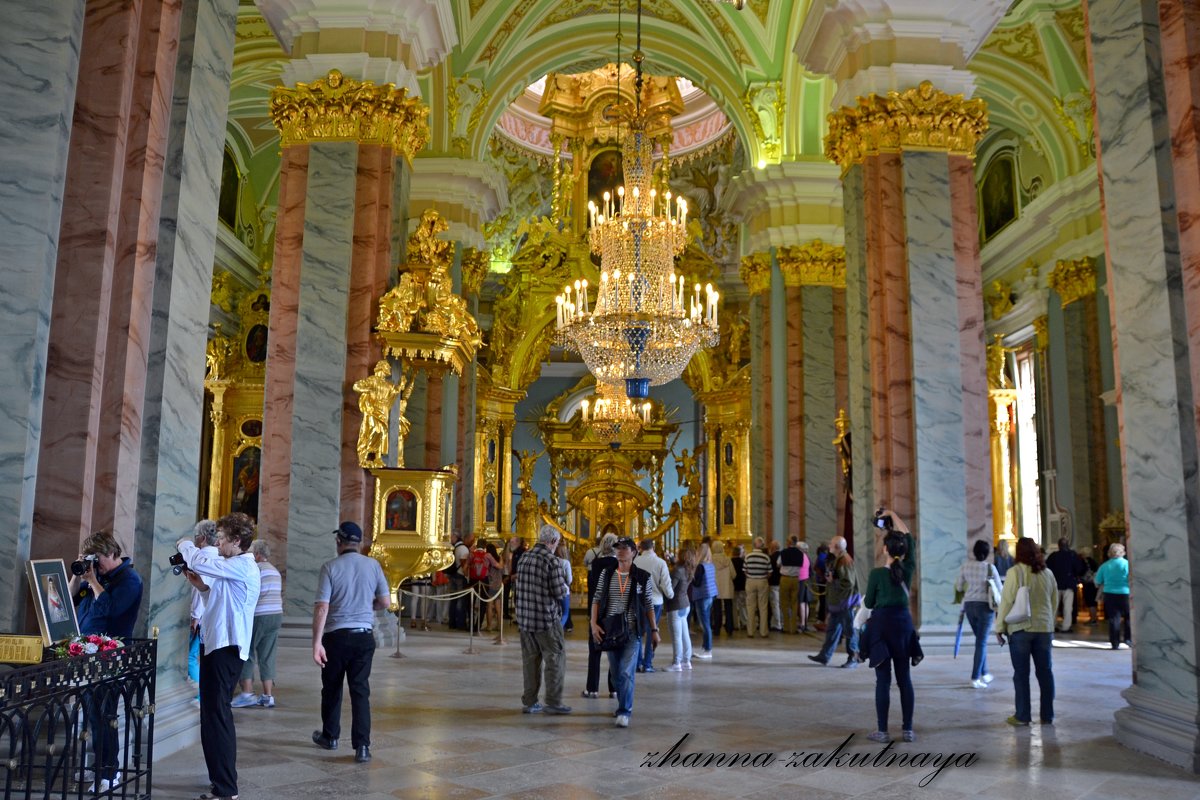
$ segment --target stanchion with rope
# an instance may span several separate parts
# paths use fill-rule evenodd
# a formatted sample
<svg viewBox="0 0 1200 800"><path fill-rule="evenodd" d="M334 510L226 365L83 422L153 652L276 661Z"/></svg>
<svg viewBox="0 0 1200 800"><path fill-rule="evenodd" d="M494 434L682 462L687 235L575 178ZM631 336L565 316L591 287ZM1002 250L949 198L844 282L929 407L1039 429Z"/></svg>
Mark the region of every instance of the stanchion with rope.
<svg viewBox="0 0 1200 800"><path fill-rule="evenodd" d="M396 634L396 647L395 652L390 655L391 658L402 659L406 657L401 651L400 646L402 641L406 639L402 622L402 616L404 607L402 602L403 590L398 587L396 591L396 625L397 629Z"/></svg>

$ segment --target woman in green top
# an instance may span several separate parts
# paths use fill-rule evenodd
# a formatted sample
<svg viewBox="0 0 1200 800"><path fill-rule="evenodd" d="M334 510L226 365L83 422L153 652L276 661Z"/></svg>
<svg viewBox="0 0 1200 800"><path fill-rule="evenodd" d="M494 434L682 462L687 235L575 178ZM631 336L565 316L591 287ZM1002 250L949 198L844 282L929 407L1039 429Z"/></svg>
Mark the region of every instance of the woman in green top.
<svg viewBox="0 0 1200 800"><path fill-rule="evenodd" d="M1007 574L997 617L997 636L1002 647L1006 642L1006 633L1011 637L1010 659L1013 664L1016 713L1006 721L1012 726L1028 726L1031 721L1031 704L1029 674L1032 659L1040 690L1040 716L1042 724L1052 724L1054 718L1053 703L1055 691L1051 660L1051 652L1058 594L1057 584L1034 540L1024 536L1017 543L1014 567ZM1009 619L1021 587L1028 587L1029 616L1022 619Z"/></svg>
<svg viewBox="0 0 1200 800"><path fill-rule="evenodd" d="M905 742L914 742L913 717L915 697L909 668L922 658L909 608L910 587L916 565L916 542L906 525L890 510L881 508L875 517L886 531L884 545L888 558L887 565L873 569L870 574L863 604L872 611L867 627L863 649L876 673L875 701L877 717L877 730L866 737L872 741L881 742L891 741L887 731L892 672L894 668L901 699L902 717L902 737Z"/></svg>

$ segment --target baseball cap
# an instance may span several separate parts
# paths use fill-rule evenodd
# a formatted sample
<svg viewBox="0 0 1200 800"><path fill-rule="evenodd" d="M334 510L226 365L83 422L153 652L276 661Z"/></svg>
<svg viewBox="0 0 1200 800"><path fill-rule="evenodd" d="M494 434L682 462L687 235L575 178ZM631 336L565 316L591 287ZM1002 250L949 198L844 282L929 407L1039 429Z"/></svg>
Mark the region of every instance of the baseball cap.
<svg viewBox="0 0 1200 800"><path fill-rule="evenodd" d="M352 543L358 543L362 541L363 537L362 531L358 524L351 521L343 521L334 533L338 538L344 541Z"/></svg>
<svg viewBox="0 0 1200 800"><path fill-rule="evenodd" d="M614 548L627 548L632 550L636 550L637 546L634 540L628 537L618 538L614 544Z"/></svg>

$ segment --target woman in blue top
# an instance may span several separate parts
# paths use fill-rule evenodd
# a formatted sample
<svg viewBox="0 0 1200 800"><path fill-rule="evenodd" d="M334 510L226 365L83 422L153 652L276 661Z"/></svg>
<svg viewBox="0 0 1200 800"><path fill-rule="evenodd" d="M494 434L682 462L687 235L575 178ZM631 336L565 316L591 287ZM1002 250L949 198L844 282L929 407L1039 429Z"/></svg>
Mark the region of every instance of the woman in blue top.
<svg viewBox="0 0 1200 800"><path fill-rule="evenodd" d="M691 594L695 610L703 632L703 646L701 652L694 654L698 659L712 659L712 632L711 611L713 600L717 595L716 574L709 545L701 544L699 552L699 560L693 577Z"/></svg>
<svg viewBox="0 0 1200 800"><path fill-rule="evenodd" d="M1109 548L1109 557L1095 574L1094 581L1098 590L1103 592L1104 611L1108 625L1111 648L1117 650L1121 642L1131 646L1131 636L1129 618L1129 563L1125 557L1126 551L1121 543L1113 543Z"/></svg>
<svg viewBox="0 0 1200 800"><path fill-rule="evenodd" d="M915 540L902 520L889 510L881 507L875 518L885 521L886 533L884 545L888 559L886 565L870 571L864 605L872 610L863 647L876 674L875 702L877 717L877 730L868 735L869 741L888 742L890 737L887 731L892 672L894 668L902 706L902 737L905 742L914 742L913 717L915 697L909 668L920 660L921 654L909 608L910 588L916 565Z"/></svg>

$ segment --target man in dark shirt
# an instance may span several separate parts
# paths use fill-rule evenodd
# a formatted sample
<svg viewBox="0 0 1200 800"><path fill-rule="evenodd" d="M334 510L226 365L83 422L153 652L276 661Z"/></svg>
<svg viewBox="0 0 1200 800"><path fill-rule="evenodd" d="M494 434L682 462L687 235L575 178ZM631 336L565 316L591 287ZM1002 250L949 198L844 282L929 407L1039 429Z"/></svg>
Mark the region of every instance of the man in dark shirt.
<svg viewBox="0 0 1200 800"><path fill-rule="evenodd" d="M539 532L538 542L522 556L516 570L516 616L522 646L523 680L522 713L567 714L572 710L563 704L562 699L565 671L565 647L562 624L562 598L567 595L568 589L562 567L555 553L560 538L557 530L549 525L543 525ZM538 703L543 667L545 672L545 705Z"/></svg>
<svg viewBox="0 0 1200 800"><path fill-rule="evenodd" d="M1055 576L1059 597L1059 604L1062 610L1062 621L1059 630L1066 633L1072 629L1074 622L1073 610L1076 588L1087 567L1080 557L1071 549L1069 540L1064 537L1058 540L1058 550L1046 557L1046 565Z"/></svg>

